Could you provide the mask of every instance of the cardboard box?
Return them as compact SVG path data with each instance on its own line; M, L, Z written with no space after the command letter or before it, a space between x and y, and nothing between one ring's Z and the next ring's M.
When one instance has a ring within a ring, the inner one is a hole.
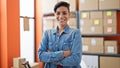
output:
M105 11L103 13L104 15L104 19L109 19L110 18L117 19L117 11Z
M99 8L100 10L109 9L119 9L120 7L120 0L99 0Z
M104 26L104 34L117 34L117 26Z
M60 1L64 1L69 3L70 5L70 11L76 11L77 7L76 0L58 0L58 3Z
M80 28L81 34L103 34L103 27L101 26L90 26L84 27L85 26L81 27Z
M101 11L92 11L94 12L90 12L90 19L103 19L103 12Z
M85 53L90 53L90 38L84 37L82 39L82 52Z
M106 25L110 26L114 26L112 25L116 26L117 24L117 19L115 18L107 18L109 19L104 19L104 26L108 26Z
M102 37L98 38L100 37L88 37L90 38L86 37L83 37L82 40L83 49L83 53L103 53L104 47L103 48L103 43L104 39Z
M111 40L103 42L106 44L104 44L105 48L105 53L108 54L118 54L118 52L117 41L112 41Z
M80 19L90 19L90 13L88 12L81 12L80 15Z
M98 38L100 37L93 37L91 38L90 51L92 53L103 53L104 51L104 49L103 44L104 40L102 37Z
M16 68L24 68L24 64L23 66L22 63L27 60L25 58L21 58L19 57L17 58L13 58L13 67Z
M34 63L30 64L31 68L40 68L40 67L39 63Z
M93 0L95 1L91 0L80 0L79 3L79 10L98 10L98 0Z
M120 57L111 57L101 56L100 59L100 68L120 68ZM106 63L107 63L107 64L106 65Z

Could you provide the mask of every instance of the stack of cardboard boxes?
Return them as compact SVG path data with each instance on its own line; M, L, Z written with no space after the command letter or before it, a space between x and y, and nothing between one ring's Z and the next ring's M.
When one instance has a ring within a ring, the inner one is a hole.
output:
M95 38L91 37L93 38L86 37L84 38L82 38L83 52L84 53L103 53L104 51L103 47L104 49L103 44L103 40L104 42L103 38L101 38L93 37Z
M118 44L116 40L105 40L105 42L103 37L83 37L82 40L83 49L83 53L93 53L97 54L95 53L102 54L118 54L119 53L119 49Z
M80 25L81 33L84 34L103 34L103 18L102 20L103 17L102 12L81 12L80 17Z
M84 34L115 34L120 33L117 29L119 26L117 25L117 21L119 24L118 18L117 20L117 15L120 15L119 13L120 13L119 11L114 11L116 10L112 11L99 11L85 12L81 12L80 17L80 25L81 33Z

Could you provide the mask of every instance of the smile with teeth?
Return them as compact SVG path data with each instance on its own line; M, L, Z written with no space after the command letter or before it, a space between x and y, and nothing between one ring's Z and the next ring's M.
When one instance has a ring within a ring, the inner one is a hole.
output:
M59 20L60 22L64 22L66 20L61 19L63 20Z

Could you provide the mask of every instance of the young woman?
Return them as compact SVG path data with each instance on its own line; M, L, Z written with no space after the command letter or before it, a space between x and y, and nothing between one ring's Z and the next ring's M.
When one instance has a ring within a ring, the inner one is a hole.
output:
M81 38L80 30L78 29L76 29L70 28L68 24L67 23L70 17L70 8L69 10L70 5L66 2L60 1L62 2L59 2L55 5L54 10L56 18L58 22L58 24L56 28L54 29L46 30L43 35L42 41L41 41L39 50L38 51L39 59L41 62L45 62L44 68L81 68L80 65L82 53L82 49Z

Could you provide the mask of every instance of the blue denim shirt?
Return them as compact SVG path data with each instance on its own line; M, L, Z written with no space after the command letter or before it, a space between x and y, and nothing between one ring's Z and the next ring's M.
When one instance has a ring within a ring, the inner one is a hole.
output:
M82 49L81 36L80 31L79 29L75 29L71 28L67 25L60 36L58 33L58 29L57 28L55 29L51 29L44 32L41 43L40 42L40 47L38 51L39 60L43 62L45 62L45 64L44 68L58 68L55 66L60 65L64 66L62 67L65 68L81 68L80 64L81 60L82 53ZM67 57L64 57L63 54L63 50L69 50L71 51L71 55ZM47 50L49 50L52 52L47 52Z

